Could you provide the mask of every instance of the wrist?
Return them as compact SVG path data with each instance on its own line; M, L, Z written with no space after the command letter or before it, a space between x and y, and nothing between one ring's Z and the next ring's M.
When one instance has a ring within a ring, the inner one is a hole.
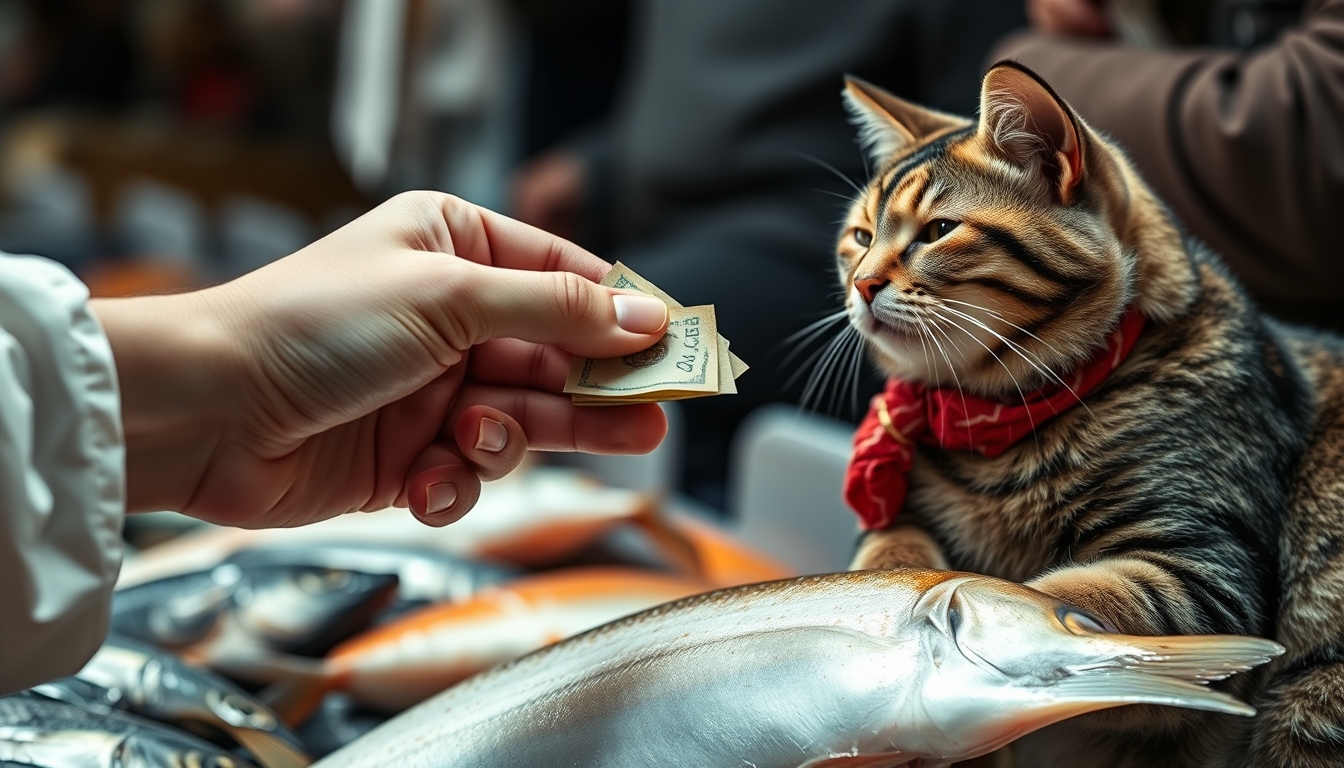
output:
M127 511L132 512L160 510L182 510L188 505L222 436L231 344L228 333L210 310L209 290L176 295L93 300L89 303L109 340L119 381L122 423L126 449Z

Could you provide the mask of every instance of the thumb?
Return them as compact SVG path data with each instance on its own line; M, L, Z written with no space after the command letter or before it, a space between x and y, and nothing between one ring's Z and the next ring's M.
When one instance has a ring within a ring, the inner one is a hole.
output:
M505 337L558 346L574 354L600 358L613 357L642 350L657 342L666 331L669 310L662 300L646 294L618 290L602 286L574 273L513 270L471 264L472 279L467 282L466 301L458 304L470 316L459 319L471 324L477 344L491 338Z

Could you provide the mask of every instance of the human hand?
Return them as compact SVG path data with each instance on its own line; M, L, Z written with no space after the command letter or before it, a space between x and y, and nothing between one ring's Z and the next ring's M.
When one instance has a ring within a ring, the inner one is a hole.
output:
M571 152L553 151L537 158L520 170L512 185L512 213L520 220L564 238L573 239L577 234L580 209L586 183L585 170L579 158Z
M1112 30L1104 5L1104 0L1027 0L1026 13L1032 25L1036 30L1054 35L1104 38L1111 36Z
M224 285L185 295L93 301L113 348L121 386L126 448L129 509L174 509L217 523L246 527L295 526L343 513L406 504L426 524L445 525L468 511L479 495L479 481L501 477L519 464L527 448L612 453L646 453L662 440L667 422L656 404L579 409L560 393L573 353L604 358L634 352L654 344L667 325L666 307L656 299L598 286L610 265L565 241L447 195L403 194L300 252Z

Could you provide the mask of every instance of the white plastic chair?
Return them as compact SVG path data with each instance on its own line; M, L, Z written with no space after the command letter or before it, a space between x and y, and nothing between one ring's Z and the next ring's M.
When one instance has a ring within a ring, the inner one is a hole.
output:
M821 573L845 570L853 554L858 533L855 515L847 509L842 498L843 477L850 455L853 425L778 405L764 407L748 417L734 438L729 493L734 531L745 540L804 573Z

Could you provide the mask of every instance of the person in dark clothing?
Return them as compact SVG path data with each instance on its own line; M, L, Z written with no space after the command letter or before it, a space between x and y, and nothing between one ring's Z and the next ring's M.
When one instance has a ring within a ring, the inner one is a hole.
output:
M1028 4L1035 30L1007 38L989 58L1012 58L1036 71L1090 123L1119 141L1154 188L1190 232L1218 251L1271 315L1344 331L1344 118L1344 0L1218 0L1149 4L1186 13L1180 25L1156 15L1161 48L1141 48L1107 39L1121 24L1125 3L1100 4L1087 0L1032 0Z
M686 304L715 304L720 331L733 342L732 350L755 368L738 382L741 395L687 402L686 490L720 507L731 433L749 411L766 403L797 399L807 372L786 389L804 354L784 365L790 334L840 307L833 292L835 225L852 190L826 167L860 180L867 173L839 97L845 72L874 81L907 98L940 109L968 114L975 109L982 62L993 41L1025 20L1021 5L988 0L945 2L862 0L830 5L809 0L649 0L636 8L635 58L613 118L594 132L532 162L516 180L514 215L584 244L609 260L621 260ZM848 394L823 398L822 409L852 400Z

